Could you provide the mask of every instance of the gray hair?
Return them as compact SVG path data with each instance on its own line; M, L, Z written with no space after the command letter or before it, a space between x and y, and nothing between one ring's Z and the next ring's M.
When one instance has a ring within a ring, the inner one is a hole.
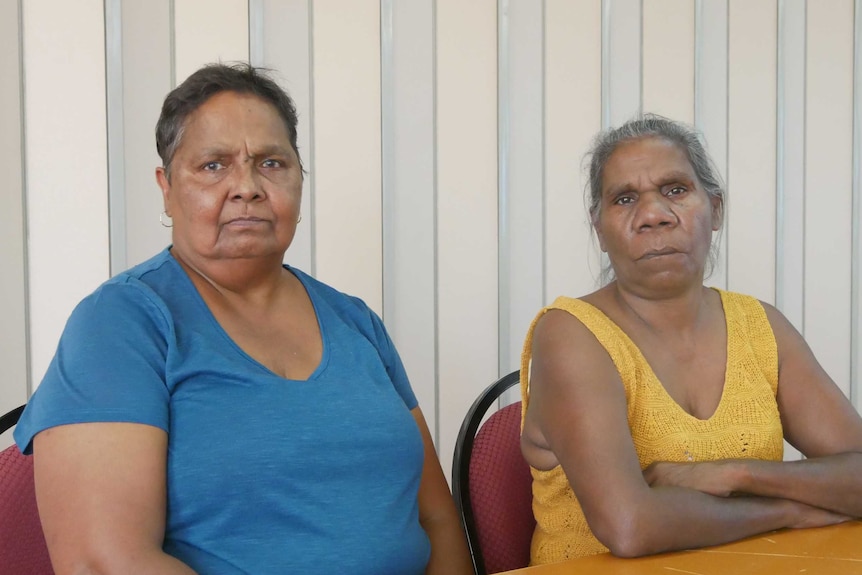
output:
M594 139L586 158L589 162L589 178L587 190L587 205L592 228L600 215L604 170L613 153L624 143L647 138L659 138L675 145L685 153L698 180L711 200L717 200L720 220L719 238L723 228L726 198L725 188L714 162L708 154L699 132L687 125L655 114L646 114L642 116L628 121L621 126L600 132ZM707 264L706 275L710 275L717 257L717 242L713 242ZM601 283L605 284L614 279L613 271L608 264L601 271Z
M270 76L268 70L240 62L232 64L209 64L196 71L166 96L156 128L156 147L166 173L169 178L171 162L181 142L188 117L214 95L227 91L257 96L273 106L281 118L287 130L292 148L296 152L301 167L302 163L297 146L297 114L294 102L290 97Z

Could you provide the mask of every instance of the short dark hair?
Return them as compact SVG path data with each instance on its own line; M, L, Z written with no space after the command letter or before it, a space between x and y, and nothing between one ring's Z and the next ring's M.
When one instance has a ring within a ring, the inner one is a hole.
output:
M188 117L211 97L225 91L254 95L273 105L284 123L289 135L290 142L302 166L302 162L297 145L297 115L295 105L291 98L270 76L270 70L253 66L244 62L227 64L221 63L208 64L196 71L166 96L156 128L156 147L166 172L170 174L170 165L181 142Z
M589 179L587 189L587 201L591 224L600 216L604 170L610 158L621 144L646 138L657 138L665 140L681 149L686 155L699 181L710 199L717 200L720 220L722 227L724 222L726 195L725 187L717 170L703 143L699 132L686 124L655 114L645 114L618 127L602 131L596 136L586 157L589 161ZM707 270L707 274L711 271L717 254L711 250ZM605 268L602 272L602 282L612 279L612 270Z

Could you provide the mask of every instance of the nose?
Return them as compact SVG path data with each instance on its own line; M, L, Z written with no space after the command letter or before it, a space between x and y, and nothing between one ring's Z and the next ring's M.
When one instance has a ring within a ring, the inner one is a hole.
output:
M660 193L655 194L645 194L640 197L637 208L636 217L636 226L638 230L645 230L673 226L678 223L678 219L672 208L668 199Z
M233 185L231 187L231 198L236 200L251 201L259 200L265 198L265 193L261 184L260 177L253 159L249 159L243 162L238 162L235 169Z

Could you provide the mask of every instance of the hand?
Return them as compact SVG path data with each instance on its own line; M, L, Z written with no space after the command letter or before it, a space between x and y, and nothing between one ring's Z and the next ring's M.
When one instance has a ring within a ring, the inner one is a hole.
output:
M729 460L706 462L654 462L643 471L644 478L651 487L668 486L679 487L696 490L704 493L720 497L727 497L734 494L738 469L735 461Z
M806 528L819 527L833 525L845 522L853 518L835 512L793 501L786 500L792 507L793 518L788 526L790 528Z

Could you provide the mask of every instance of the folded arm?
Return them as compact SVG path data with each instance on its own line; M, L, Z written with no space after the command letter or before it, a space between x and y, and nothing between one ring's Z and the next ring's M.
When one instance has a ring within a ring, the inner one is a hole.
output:
M565 312L550 311L541 319L534 332L529 404L522 440L525 456L536 467L547 469L558 463L562 466L581 505L588 523L596 537L616 555L635 556L717 544L784 527L803 527L829 524L845 520L843 516L787 499L762 497L726 498L683 486L648 484L640 467L628 422L624 388L613 362L592 334L577 320Z
M37 434L34 440L34 468L37 500L42 524L55 573L59 575L195 575L195 571L162 551L166 516L166 469L167 435L163 430L146 425L126 423L84 423L51 428Z

